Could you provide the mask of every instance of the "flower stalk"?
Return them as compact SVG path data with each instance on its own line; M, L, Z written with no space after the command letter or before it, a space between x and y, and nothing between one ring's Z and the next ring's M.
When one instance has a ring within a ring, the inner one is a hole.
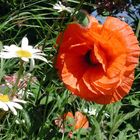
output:
M16 81L14 87L13 86L12 96L14 96L18 88L18 84L22 75L23 75L24 68L23 65L24 61L22 60L20 60L20 64L18 73Z

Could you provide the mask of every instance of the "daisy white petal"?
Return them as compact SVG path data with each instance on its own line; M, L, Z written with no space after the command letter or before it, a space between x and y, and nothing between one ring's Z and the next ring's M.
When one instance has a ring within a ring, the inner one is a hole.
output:
M30 66L30 71L32 71L34 67L35 63L34 59L31 59Z
M10 46L5 45L4 47L3 45L3 50L8 51L6 50L10 50Z
M5 48L5 49L10 47L8 45L4 45L3 48Z
M28 50L28 41L27 37L23 37L21 44L21 48L26 50L27 48Z
M35 53L40 53L42 51L38 49L32 49L32 53L34 54Z
M3 46L4 49L3 50L8 52L11 51L9 52L14 51L15 51L19 49L16 45L13 44L9 46Z
M9 110L7 105L4 103L0 101L0 109L1 107L4 111L8 111Z
M10 102L7 103L7 104L10 109L13 113L15 115L17 115L17 112L15 108L14 108L12 103Z
M19 50L19 46L18 48L17 46L13 44L11 45L10 46L8 50L11 51L12 50L14 52L18 50Z
M10 53L9 54L6 52L1 52L0 55L1 58L10 59L11 58L15 58L16 56L14 54Z
M27 50L33 50L33 46L29 45L28 46Z
M11 102L10 104L14 107L21 110L24 108L19 104L15 102Z
M28 103L26 101L15 98L12 100L15 102L21 103L25 103L23 104Z
M38 53L40 52L36 53L36 55L45 56L47 55L43 53Z
M22 57L21 59L26 62L29 62L29 59L25 57Z
M36 55L32 56L36 59L39 59L47 63L48 63L47 59L45 57L38 55Z

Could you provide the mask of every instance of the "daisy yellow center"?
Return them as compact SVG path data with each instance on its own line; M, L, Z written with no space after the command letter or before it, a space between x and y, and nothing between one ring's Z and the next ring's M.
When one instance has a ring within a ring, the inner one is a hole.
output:
M18 57L23 57L28 58L32 56L32 55L29 51L23 50L22 49L17 51L16 50L16 55L17 53Z
M11 101L10 100L9 98L8 95L0 95L0 101L5 102Z

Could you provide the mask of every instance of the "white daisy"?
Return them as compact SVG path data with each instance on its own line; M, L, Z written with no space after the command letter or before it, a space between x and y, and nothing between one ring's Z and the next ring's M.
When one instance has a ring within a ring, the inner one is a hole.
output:
M20 110L24 108L18 103L26 103L26 101L18 99L14 97L12 98L11 96L11 98L7 95L0 94L0 108L4 110L4 111L8 111L9 109L14 113L12 114L17 115L17 113L16 109L20 109Z
M47 63L47 59L44 57L42 57L46 55L40 51L42 50L36 49L34 49L33 46L29 45L28 44L28 39L25 37L24 36L21 43L21 47L19 47L13 44L9 46L3 46L3 48L1 52L0 53L0 57L3 58L8 59L12 58L16 58L16 57L20 58L24 61L28 62L29 60L30 58L31 60L31 68L32 70L35 64L34 59L39 59Z
M56 3L53 7L53 9L58 10L58 12L66 11L70 13L71 13L75 10L73 8L64 6L61 2L62 1L58 1L58 3Z

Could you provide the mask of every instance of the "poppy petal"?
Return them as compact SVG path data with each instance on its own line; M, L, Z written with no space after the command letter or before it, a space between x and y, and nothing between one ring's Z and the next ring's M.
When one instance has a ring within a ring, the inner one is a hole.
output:
M84 116L81 112L77 111L75 114L75 123L76 121L75 126L75 130L81 128L89 128L89 124L88 120L85 115Z
M61 75L62 79L66 85L70 85L68 86L75 90L77 86L78 81L80 80L82 76L88 68L89 66L86 62L84 57L82 56L78 56L73 54L73 56L70 52L70 54L66 54L64 65L62 69L62 71Z
M94 101L100 104L107 104L115 102L123 98L130 91L132 84L134 80L134 71L139 58L140 52L137 39L132 29L129 25L122 21L116 18L108 17L104 24L100 25L96 19L88 15L89 20L89 24L87 27L83 27L77 23L68 24L67 28L65 29L64 33L61 33L56 43L60 45L59 49L56 63L56 67L60 76L62 80L66 86L72 93L77 95L85 99L90 101ZM62 36L62 40L60 42L60 36Z
M94 46L94 51L95 55L99 62L100 63L101 63L104 71L106 72L107 62L107 60L105 54L101 49L99 45L98 44L98 48L95 44Z
M107 72L106 73L109 78L112 78L118 75L122 70L125 65L126 59L126 54L123 54L119 56L115 59L114 60L112 63L108 64Z

